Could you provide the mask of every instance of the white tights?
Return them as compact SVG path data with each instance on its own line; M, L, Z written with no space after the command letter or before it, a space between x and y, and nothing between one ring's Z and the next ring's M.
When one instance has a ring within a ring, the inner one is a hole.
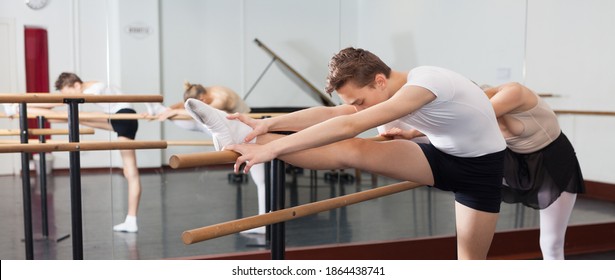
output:
M570 216L578 194L566 192L562 192L559 198L549 206L547 208L540 210L540 245L544 261L545 260L564 260L564 249L565 235Z
M264 214L265 212L265 171L264 164L255 164L250 170L250 174L257 188L258 210L258 214Z

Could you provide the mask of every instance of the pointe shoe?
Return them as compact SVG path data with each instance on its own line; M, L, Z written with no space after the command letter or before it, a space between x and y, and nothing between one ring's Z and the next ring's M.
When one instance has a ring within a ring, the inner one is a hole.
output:
M122 232L135 233L138 231L138 227L136 224L132 224L124 222L124 223L119 224L114 226L113 229L114 231L118 232Z
M192 118L206 127L211 132L213 139L215 149L218 151L222 150L226 145L244 143L244 138L252 131L251 127L238 120L230 120L226 118L227 113L221 110L215 108L197 99L188 99L185 103L185 109Z

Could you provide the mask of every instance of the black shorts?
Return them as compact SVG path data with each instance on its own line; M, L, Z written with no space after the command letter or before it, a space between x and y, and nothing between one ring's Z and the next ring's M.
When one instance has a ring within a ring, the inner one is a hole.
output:
M117 120L111 119L110 122L112 126L114 131L120 136L128 138L134 140L138 129L138 120ZM115 113L129 113L136 114L135 110L127 108L123 108Z
M499 213L501 201L501 187L503 178L504 156L504 150L498 152L477 157L458 157L442 152L430 143L419 143L430 165L434 179L434 187L442 190L454 192L456 201L473 209L493 213Z

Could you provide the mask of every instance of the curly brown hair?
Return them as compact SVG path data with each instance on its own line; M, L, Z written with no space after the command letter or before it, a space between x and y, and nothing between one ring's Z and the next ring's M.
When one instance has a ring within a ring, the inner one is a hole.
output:
M328 66L329 70L325 91L329 94L343 86L349 81L353 82L356 86L363 87L372 84L377 74L384 74L388 79L392 69L387 65L377 56L366 50L358 48L349 47L342 50L331 58Z

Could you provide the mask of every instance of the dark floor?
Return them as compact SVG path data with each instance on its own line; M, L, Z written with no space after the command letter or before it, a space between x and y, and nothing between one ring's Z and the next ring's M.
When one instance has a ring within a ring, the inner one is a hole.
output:
M111 226L124 220L126 209L126 187L122 176L116 173L82 174L83 228L84 259L158 259L259 250L264 250L265 238L261 235L235 234L191 245L184 245L180 237L183 231L257 214L256 187L250 180L243 184L231 184L228 180L229 169L192 169L147 172L141 176L143 190L139 218L139 234L114 233ZM286 248L312 245L385 240L454 234L453 198L451 194L427 187L401 193L286 222ZM41 233L40 194L36 179L32 179L34 243L35 259L72 259L71 227L69 188L69 176L55 173L48 178L48 197L50 233L46 239ZM13 176L0 176L0 216L2 223L0 234L0 259L25 259L23 228L21 178ZM317 188L310 187L309 170L296 176L297 186L292 187L292 175L287 175L286 206L292 206L373 188L370 175L363 174L361 184L324 181L326 172L319 170ZM570 224L609 222L615 221L615 203L578 198ZM518 205L503 204L497 230L538 226L538 212ZM570 259L615 259L615 252L600 254L569 256ZM396 182L379 176L378 186Z

